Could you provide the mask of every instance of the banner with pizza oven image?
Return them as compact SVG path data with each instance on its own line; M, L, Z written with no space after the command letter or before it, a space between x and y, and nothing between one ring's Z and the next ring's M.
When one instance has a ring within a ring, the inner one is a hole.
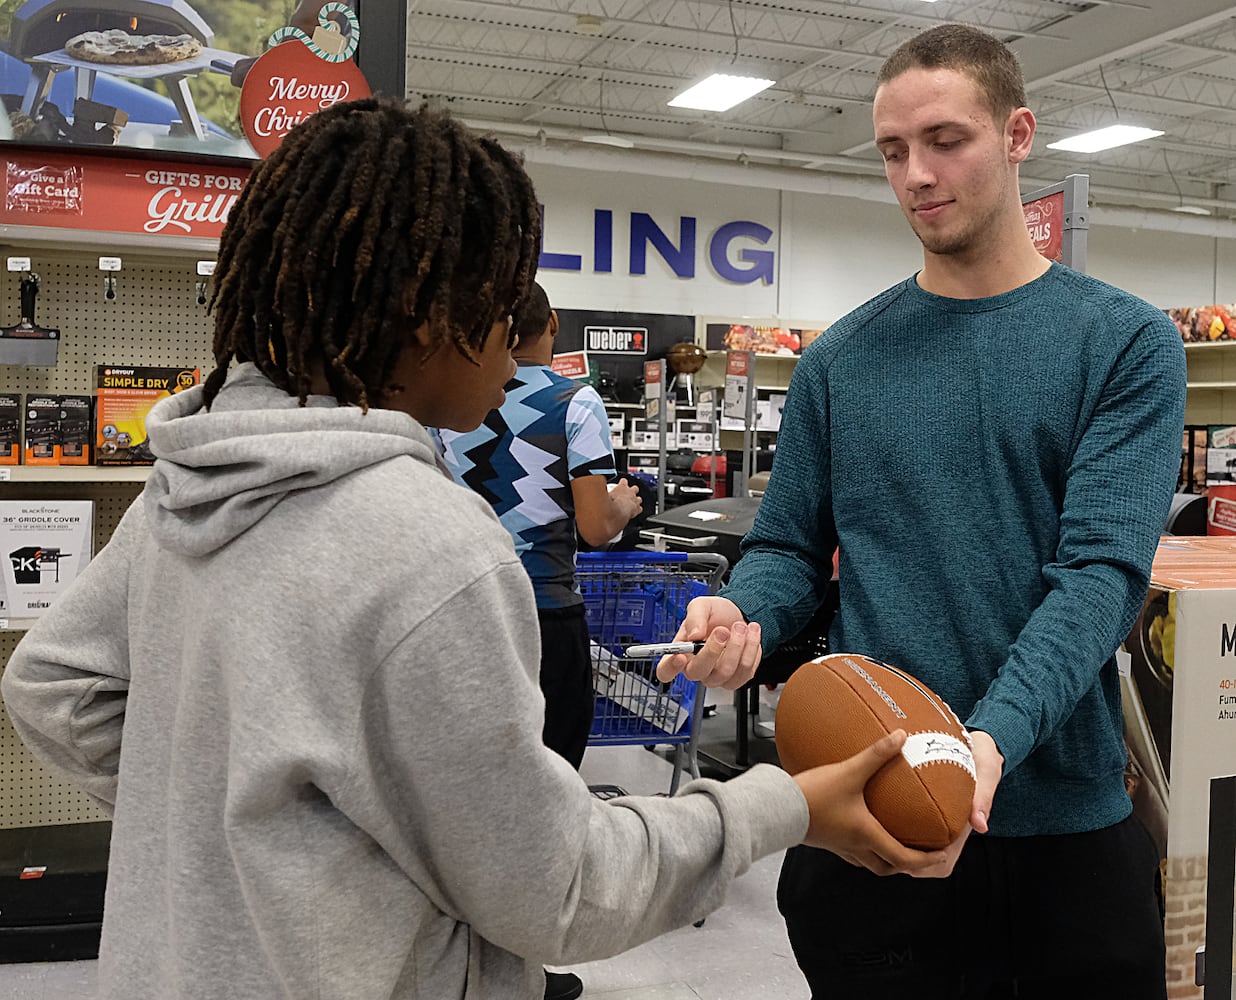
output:
M0 0L0 90L6 114L0 114L0 138L26 144L178 150L198 154L246 158L266 155L299 120L334 103L366 96L369 91L353 59L360 38L359 18L348 4L319 0Z

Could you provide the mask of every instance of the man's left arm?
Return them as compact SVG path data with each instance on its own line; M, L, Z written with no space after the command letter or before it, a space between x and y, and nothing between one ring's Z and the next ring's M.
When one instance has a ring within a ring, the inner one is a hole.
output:
M1049 591L1027 622L996 677L966 722L968 728L989 734L1003 757L1003 773L1012 770L1049 738L1070 715L1131 628L1146 593L1151 563L1165 524L1178 475L1186 389L1183 345L1166 316L1161 323L1151 320L1135 336L1116 361L1094 413L1081 438L1068 469L1056 558L1042 569Z

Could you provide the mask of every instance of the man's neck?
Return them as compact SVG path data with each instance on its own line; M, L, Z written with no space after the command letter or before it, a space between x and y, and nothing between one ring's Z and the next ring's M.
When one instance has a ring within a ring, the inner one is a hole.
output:
M1038 278L1050 268L1050 262L1035 249L1019 213L1016 226L1006 229L1006 235L992 237L961 253L942 255L924 252L924 269L918 275L918 285L925 290L943 297L962 299L985 298L1009 292Z

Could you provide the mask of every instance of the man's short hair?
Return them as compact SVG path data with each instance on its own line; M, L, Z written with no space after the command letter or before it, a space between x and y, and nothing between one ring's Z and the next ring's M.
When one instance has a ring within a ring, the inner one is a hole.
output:
M1003 122L1011 111L1026 105L1024 78L1016 56L1003 42L982 31L965 25L949 24L925 30L899 46L884 63L878 75L877 87L912 69L948 69L962 72L976 83L997 122Z
M546 292L539 284L534 282L527 296L513 318L512 333L518 336L520 342L524 344L537 340L544 334L550 322L551 308Z

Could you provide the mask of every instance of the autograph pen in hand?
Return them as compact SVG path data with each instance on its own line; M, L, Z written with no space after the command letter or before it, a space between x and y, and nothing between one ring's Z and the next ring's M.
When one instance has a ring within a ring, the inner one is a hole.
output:
M675 642L632 645L625 648L623 656L627 658L648 658L676 654L697 654L707 644L703 641L684 641Z

